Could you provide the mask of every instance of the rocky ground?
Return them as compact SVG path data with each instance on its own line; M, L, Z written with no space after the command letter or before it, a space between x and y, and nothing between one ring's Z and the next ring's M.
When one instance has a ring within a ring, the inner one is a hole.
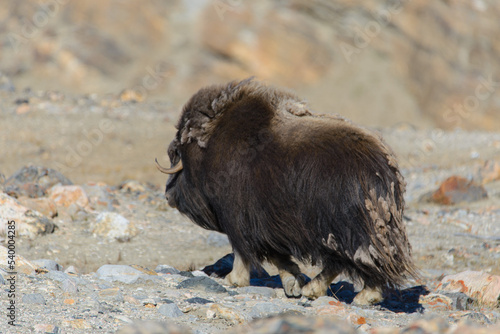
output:
M156 172L153 163L156 155L164 162L166 145L173 135L176 112L158 103L135 103L128 95L71 97L54 92L26 92L19 93L0 92L0 146L2 150L0 190L0 232L2 239L0 273L2 312L6 313L11 285L15 287L16 327L8 326L6 314L0 319L0 332L70 333L75 332L113 333L208 332L260 333L309 332L356 333L500 333L500 265L500 133L420 130L405 124L390 128L378 129L397 153L407 184L406 224L416 263L421 271L421 280L409 282L398 291L388 292L383 303L370 307L359 307L350 303L360 287L346 277L340 277L331 285L330 295L313 302L285 297L274 268L266 266L266 272L254 274L251 287L235 288L224 285L222 278L231 268L230 246L225 236L199 228L166 204L163 194L165 176ZM8 220L16 221L16 280L9 281ZM304 265L304 272L311 277L317 269Z

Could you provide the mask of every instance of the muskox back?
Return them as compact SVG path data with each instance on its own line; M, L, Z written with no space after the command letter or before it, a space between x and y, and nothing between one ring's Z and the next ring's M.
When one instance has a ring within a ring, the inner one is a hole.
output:
M310 112L306 104L289 93L266 87L251 80L225 86L211 87L201 91L187 103L178 126L179 131L173 143L185 167L180 176L183 182L171 191L178 208L201 226L226 233L233 247L244 263L258 265L264 260L285 259L291 255L300 261L308 261L332 268L331 272L345 271L364 280L369 286L396 285L401 283L405 276L415 274L403 220L404 198L404 183L393 154L379 137L338 116L315 115ZM189 202L185 196L196 198L198 203Z

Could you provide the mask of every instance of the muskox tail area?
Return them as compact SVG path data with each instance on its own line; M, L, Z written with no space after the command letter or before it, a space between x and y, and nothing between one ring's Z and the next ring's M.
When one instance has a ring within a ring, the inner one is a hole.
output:
M418 278L417 270L412 259L412 250L407 236L405 224L403 220L405 184L394 157L391 152L386 151L385 159L378 157L378 163L372 164L379 171L373 170L367 187L362 187L361 198L364 205L361 209L361 217L370 238L368 247L359 247L354 254L353 259L358 267L363 268L363 278L368 286L377 286L388 284L393 287L401 285L407 277ZM385 146L381 146L383 150L388 150Z
M360 277L368 287L379 287L387 285L394 287L401 286L408 277L418 278L418 274L412 259L411 247L407 237L405 224L403 220L405 184L392 153L382 144L378 143L377 147L352 164L352 168L345 172L348 177L344 178L345 182L342 186L344 197L343 201L349 203L349 209L334 216L335 221L331 223L327 238L322 241L325 246L334 253L330 255L333 262L341 260L346 266L346 270L352 275ZM342 201L341 197L336 194L336 201ZM329 261L323 257L323 262Z

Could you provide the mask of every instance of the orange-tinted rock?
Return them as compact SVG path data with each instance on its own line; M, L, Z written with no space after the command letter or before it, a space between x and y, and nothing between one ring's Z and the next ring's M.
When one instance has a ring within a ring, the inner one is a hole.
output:
M53 200L45 197L35 198L30 198L25 196L18 198L19 203L29 208L29 209L37 211L48 217L52 218L57 215L57 206Z
M37 211L28 209L28 208L22 205L15 199L4 193L0 193L0 235L6 236L8 230L15 230L16 237L26 237L33 240L38 235L42 235L48 233L52 233L56 227L52 221Z
M437 290L453 292L460 292L464 293L470 297L476 299L479 303L487 306L496 307L500 306L500 276L492 275L483 272L473 271L466 271L453 275L449 275L444 277L436 289Z
M483 185L497 180L500 180L500 161L499 161L490 160L485 162L484 166L481 167L479 171L479 176Z
M75 204L83 208L87 206L89 202L86 194L82 187L74 185L60 186L62 185L57 185L49 189L49 198L53 200L57 206L68 207Z
M450 297L440 294L431 293L431 294L421 296L419 300L419 303L423 305L426 309L431 309L435 311L444 311L451 310L452 308L453 301Z
M444 181L440 186L438 190L432 194L432 200L437 203L447 205L451 205L463 202L471 202L487 198L487 193L484 187L459 176L452 176Z

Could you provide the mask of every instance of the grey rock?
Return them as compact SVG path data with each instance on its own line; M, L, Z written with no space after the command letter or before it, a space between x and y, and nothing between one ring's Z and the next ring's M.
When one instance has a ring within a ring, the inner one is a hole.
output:
M256 304L251 310L249 314L252 318L259 318L273 316L283 313L286 309L284 307L275 303L269 302L263 302Z
M40 259L32 261L32 263L40 267L40 268L44 268L51 271L62 271L63 267L56 262L56 261L48 259Z
M67 273L71 273L75 274L78 273L78 272L74 266L72 265L71 265L65 269L64 272L64 273L69 274Z
M268 298L272 298L276 297L276 293L275 289L270 288L266 287L256 286L246 286L248 287L244 287L238 288L238 292L242 294L252 294L257 295Z
M127 265L103 265L98 269L96 273L98 278L104 280L111 282L116 281L122 282L128 284L136 283L138 279L142 277L146 277L149 276L140 271Z
M63 283L65 280L72 279L69 275L63 272L51 270L45 274L45 277L49 278L49 279L57 281Z
M64 292L71 293L75 293L79 291L78 289L78 285L80 284L84 284L88 283L84 280L77 277L73 277L63 272L52 270L45 274L47 278L58 282L61 283L61 287Z
M78 286L75 280L71 279L67 279L62 282L62 290L67 293L76 293L79 291Z
M158 309L158 312L163 315L170 318L175 318L183 316L184 314L178 307L177 305L172 303L173 304L165 304L161 305Z
M471 298L464 293L460 292L453 292L439 291L439 293L451 298L453 302L452 307L459 310L467 310L471 309L474 303L474 299Z
M190 271L181 271L180 270L179 275L186 277L194 277L193 273Z
M221 285L208 277L199 276L197 277L190 278L178 284L177 289L195 289L207 292L224 293L228 291Z
M72 182L59 172L52 169L40 166L25 166L19 170L6 180L4 184L5 190L6 193L14 197L25 196L34 198L44 196L47 194L47 190L56 184L67 185L72 185Z
M3 275L0 275L0 285L5 285L6 284L6 280L4 279Z
M191 271L191 274L195 277L200 277L198 276L207 277L209 276L204 272L200 270L193 270L195 271Z
M38 304L45 305L46 303L45 298L39 293L33 293L29 294L25 294L22 298L22 302L26 304Z
M180 272L180 271L173 267L168 265L159 265L155 268L155 272L165 274L179 274Z
M198 297L193 297L195 298L190 298L185 301L192 304L204 304L213 303L213 301L206 299Z
M216 247L222 247L230 245L227 235L220 233L211 231L207 237L206 242L209 246Z

